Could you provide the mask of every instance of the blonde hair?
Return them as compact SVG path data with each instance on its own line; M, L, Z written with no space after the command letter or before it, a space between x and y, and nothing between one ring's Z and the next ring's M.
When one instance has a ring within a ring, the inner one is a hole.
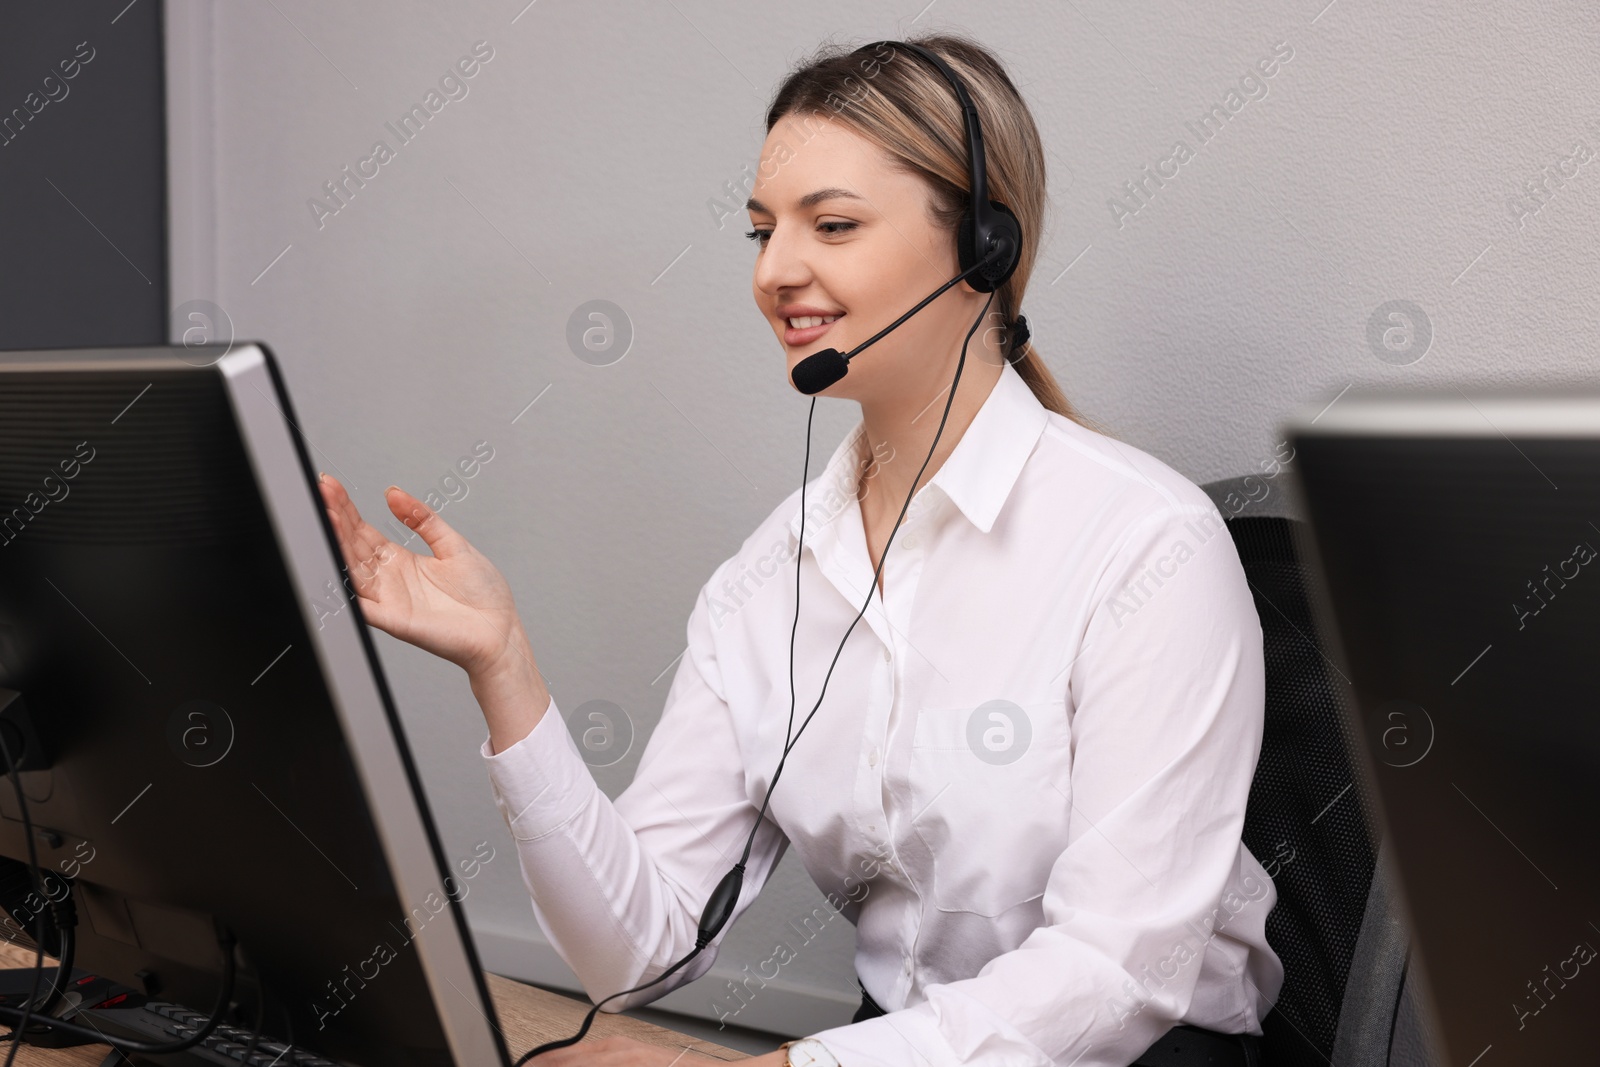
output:
M897 168L922 178L931 189L931 217L936 226L954 235L970 192L969 157L961 108L950 83L925 59L902 48L825 44L786 76L766 112L767 131L791 113L835 119L884 151ZM995 292L994 308L1007 325L1015 319L1037 258L1047 200L1044 149L1030 111L996 57L976 42L950 32L906 39L939 55L961 78L978 113L983 138L990 198L1005 204L1016 216L1022 232L1022 254L1016 270ZM1076 410L1030 340L1011 361L1041 405L1097 432L1106 431Z

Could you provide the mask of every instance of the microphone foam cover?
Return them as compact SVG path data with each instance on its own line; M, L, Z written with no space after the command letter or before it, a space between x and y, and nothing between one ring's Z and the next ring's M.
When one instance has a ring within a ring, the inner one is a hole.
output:
M848 369L848 362L838 349L828 348L815 353L803 359L792 369L791 378L795 386L802 394L811 395L818 393L844 377Z

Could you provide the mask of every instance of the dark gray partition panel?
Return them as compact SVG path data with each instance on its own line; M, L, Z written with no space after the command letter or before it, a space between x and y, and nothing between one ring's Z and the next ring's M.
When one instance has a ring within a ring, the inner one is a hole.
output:
M163 343L167 342L168 260L162 9L160 0L30 0L7 4L0 18L0 349Z

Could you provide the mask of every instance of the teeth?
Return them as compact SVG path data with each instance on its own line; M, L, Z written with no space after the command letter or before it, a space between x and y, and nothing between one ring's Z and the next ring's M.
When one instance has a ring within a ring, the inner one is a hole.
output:
M788 319L791 328L800 329L812 327L825 323L834 322L839 316L807 316Z

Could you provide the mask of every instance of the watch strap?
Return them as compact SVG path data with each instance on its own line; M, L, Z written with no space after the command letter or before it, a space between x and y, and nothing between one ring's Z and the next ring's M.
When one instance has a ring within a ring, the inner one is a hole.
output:
M806 1061L806 1067L812 1067L819 1062L837 1064L837 1060L829 1049L818 1039L809 1036L785 1042L780 1049L785 1051L785 1067L796 1067L787 1050L793 1045L804 1043L809 1043L820 1049L825 1059L819 1060L815 1055Z

